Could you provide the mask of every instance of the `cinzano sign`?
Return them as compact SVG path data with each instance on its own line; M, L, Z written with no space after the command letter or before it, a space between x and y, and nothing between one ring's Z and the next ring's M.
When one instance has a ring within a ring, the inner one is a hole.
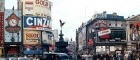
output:
M51 28L50 23L51 23L49 18L45 18L33 16L33 17L28 16L24 16L24 29L28 29L37 30L43 30L45 28Z

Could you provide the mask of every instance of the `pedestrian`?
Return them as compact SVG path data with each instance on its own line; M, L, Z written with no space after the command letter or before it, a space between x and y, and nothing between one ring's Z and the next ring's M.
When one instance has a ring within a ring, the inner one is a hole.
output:
M72 60L75 60L75 54L72 55Z

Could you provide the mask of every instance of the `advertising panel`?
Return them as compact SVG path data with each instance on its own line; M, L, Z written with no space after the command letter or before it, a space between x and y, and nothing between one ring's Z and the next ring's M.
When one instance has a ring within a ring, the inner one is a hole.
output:
M93 27L108 27L109 22L106 20L96 20L98 21L94 22Z
M51 2L47 0L23 0L23 15L25 15L29 14L35 16L47 17L47 16L51 17L51 10L52 2Z
M41 32L39 31L32 31L24 30L23 33L24 34L23 37L24 35L23 44L40 44L41 38Z
M80 51L83 47L82 40L82 32L83 31L79 32L78 37L78 44L79 46L78 47Z
M99 30L98 34L100 37L101 38L109 38L109 34L111 33L111 30L107 28L100 28L100 32Z
M132 24L130 24L130 40L134 41L139 40L140 40L140 22L132 22Z
M83 49L87 48L86 47L86 27L83 27L82 30L82 39Z
M42 49L40 48L43 48L39 45L24 45L24 50L23 48L24 52L22 53L27 54L42 54Z
M19 50L19 48L17 47L8 47L6 53L7 51L7 56L10 57L12 57L18 54Z
M5 6L5 0L0 0L0 12L4 12Z
M22 14L21 16L21 10L17 10L7 9L6 11L5 9L4 23L4 30L5 36L4 34L5 39L4 42L21 42L21 32L22 28L21 30L22 26L21 28L22 22L21 24L22 19L21 21Z
M95 14L93 17L93 19L100 19L113 20L124 20L124 16L117 16L119 15L110 14L98 13L99 14Z
M1 22L0 27L0 47L3 47L4 37L4 28L3 30L4 24L4 12L0 12L0 24Z
M44 32L42 32L42 43L47 44L51 44L52 42L51 37L48 33Z
M49 17L48 18L44 18L36 16L25 16L23 17L24 19L24 29L36 30L40 30L51 29L51 21Z

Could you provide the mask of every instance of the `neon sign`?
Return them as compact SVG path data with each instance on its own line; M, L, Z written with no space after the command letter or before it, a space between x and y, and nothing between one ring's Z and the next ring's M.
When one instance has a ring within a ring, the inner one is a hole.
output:
M50 26L51 21L50 18L45 18L33 16L34 17L24 16L24 28L29 28L27 29L31 28L29 29L35 29L36 30L38 28L51 28L51 24Z

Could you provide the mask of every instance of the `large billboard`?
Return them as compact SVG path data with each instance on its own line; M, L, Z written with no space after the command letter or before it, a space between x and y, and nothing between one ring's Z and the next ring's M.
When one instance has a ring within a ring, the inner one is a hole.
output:
M3 47L4 37L4 28L3 30L4 24L4 12L0 12L0 24L1 22L0 27L0 47Z
M120 16L112 14L99 13L97 15L96 13L93 17L93 19L99 19L112 20L124 20L124 16Z
M0 0L0 12L4 12L5 6L5 0Z
M4 38L5 38L4 42L21 42L21 38L22 36L21 35L22 31L21 33L22 28L21 30L22 26L21 20L22 22L21 17L22 19L21 10L16 10L9 9L5 10L4 14L5 12L4 21L4 35L5 33Z
M138 40L136 41L140 40L140 22L132 22L130 25L130 40L134 41L135 39L135 41Z
M47 0L23 0L23 15L29 15L27 14L35 16L47 17L47 16L51 17L51 10L52 2L51 2Z
M45 44L51 44L52 42L51 35L49 33L43 32L42 33L42 43Z
M24 30L23 32L24 36L23 34L24 38L23 39L23 44L40 44L41 42L40 43L41 39L41 32L40 31L36 31Z
M26 54L42 54L42 49L40 48L43 48L39 45L24 45L24 47L23 51L24 49L23 53Z
M40 30L51 29L51 21L49 17L45 18L40 17L36 16L23 16L24 21L23 28L24 29L36 30Z

